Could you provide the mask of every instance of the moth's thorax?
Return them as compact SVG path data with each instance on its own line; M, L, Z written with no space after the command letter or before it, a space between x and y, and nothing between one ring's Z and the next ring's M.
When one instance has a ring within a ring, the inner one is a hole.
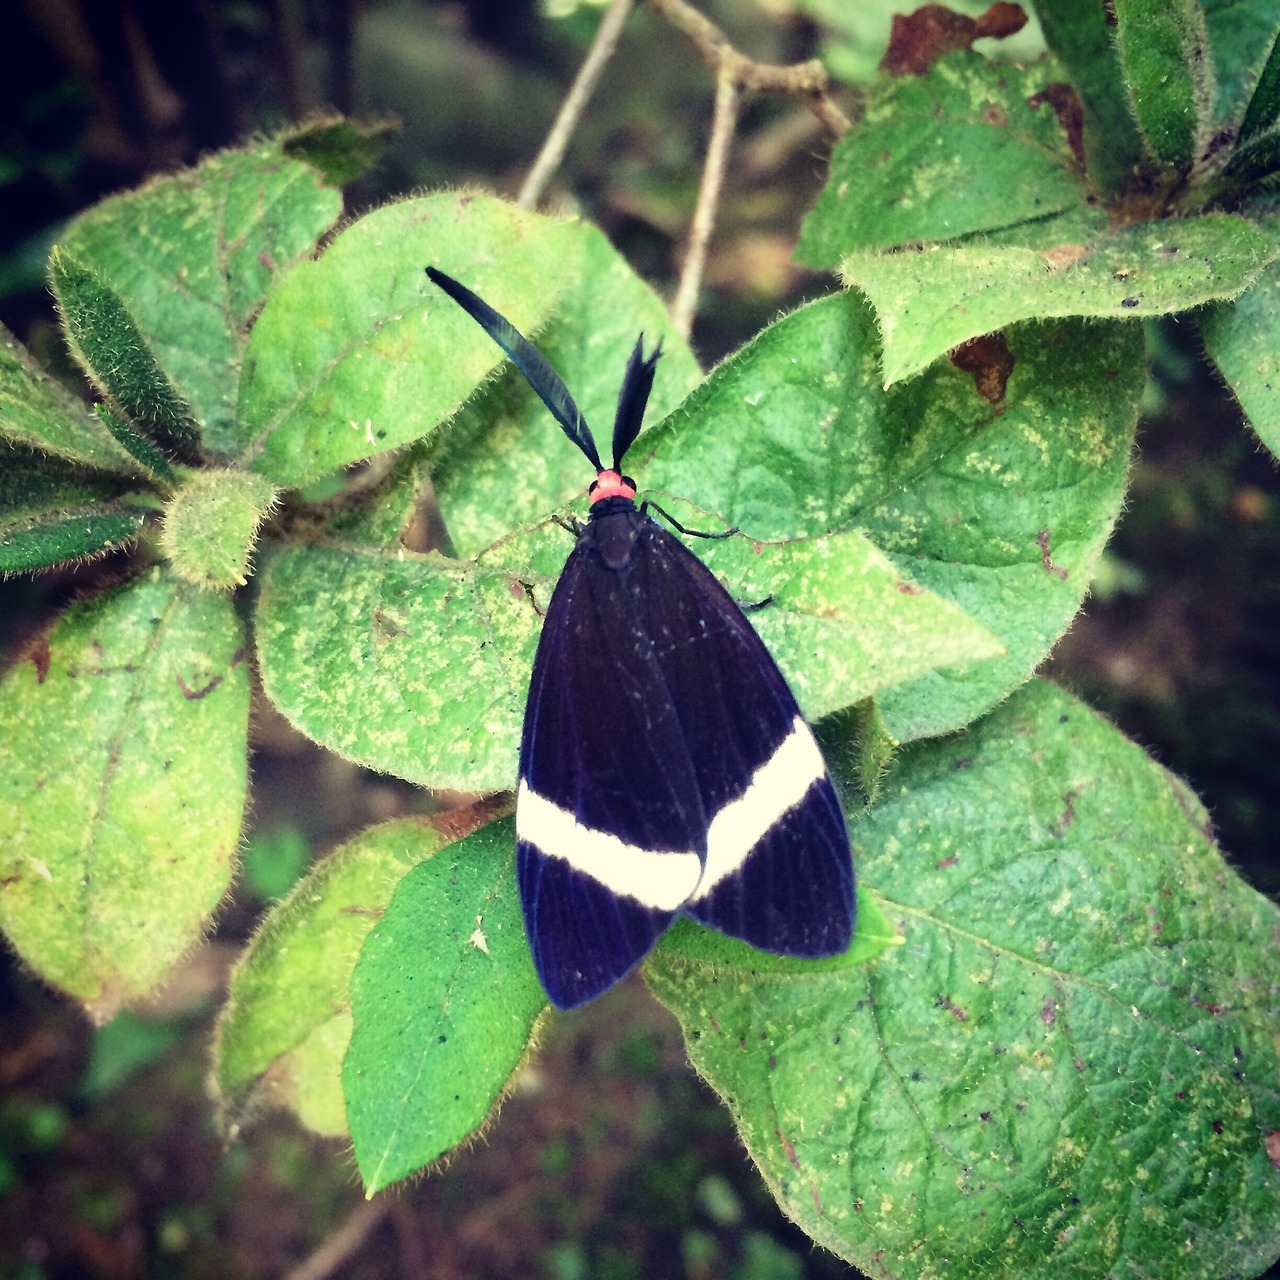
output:
M618 495L594 503L590 511L589 522L581 537L607 568L620 572L629 566L641 531L648 521L637 509L632 498Z

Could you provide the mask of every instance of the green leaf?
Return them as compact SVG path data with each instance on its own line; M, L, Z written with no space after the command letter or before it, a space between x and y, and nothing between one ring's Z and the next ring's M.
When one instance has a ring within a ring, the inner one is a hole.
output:
M1102 233L1086 245L1063 244L1044 250L1012 246L992 247L975 244L889 254L854 254L841 265L846 281L864 291L875 305L884 342L883 375L886 386L915 375L959 343L1020 320L1064 316L1132 318L1174 313L1240 294L1276 255L1278 246L1252 222L1234 215L1217 215L1130 225Z
M1123 188L1142 157L1142 142L1129 105L1127 88L1120 67L1111 16L1106 7L1091 0L1036 0L1035 7L1048 46L1067 72L1063 77L1079 95L1083 109L1083 143L1089 177L1104 193L1115 193Z
M1246 144L1260 135L1272 130L1280 116L1280 35L1276 35L1271 42L1267 59L1260 73L1240 126L1240 145Z
M290 823L252 830L243 851L241 871L245 888L253 895L266 903L273 903L283 898L306 872L311 861L313 851L311 841L301 828Z
M301 160L320 171L328 185L340 188L367 173L382 156L395 127L387 122L365 123L358 121L335 118L318 120L287 132L282 139L283 152L291 158Z
M0 773L0 923L23 960L44 978L82 1000L94 1018L105 1021L122 1005L156 989L178 957L199 939L229 881L245 801L249 680L242 628L230 601L176 581L158 567L125 585L76 603L0 682L0 735L7 761Z
M70 350L95 386L128 421L145 425L161 441L188 457L194 456L200 441L198 426L191 418L189 408L168 380L122 299L99 273L66 250L55 247L51 260L51 278Z
M60 458L15 447L6 450L0 470L0 573L26 571L91 556L127 543L140 531L156 500L131 488L124 479L71 466Z
M99 1103L123 1084L150 1066L181 1041L189 1030L178 1019L143 1017L123 1009L95 1033L78 1091L78 1100L91 1105Z
M1132 111L1148 147L1162 163L1185 170L1206 145L1211 128L1213 70L1209 60L1204 11L1199 0L1114 0L1115 38Z
M492 816L493 805L483 805L433 818L411 818L380 824L352 839L325 858L272 910L232 972L227 1001L220 1015L214 1037L214 1080L224 1116L241 1117L262 1103L288 1106L319 1131L345 1133L340 1086L341 1061L351 1033L349 980L362 944L386 907L398 882L414 867Z
M1119 509L1144 376L1142 336L1138 326L1068 321L1010 329L1004 354L1009 380L995 404L970 374L944 362L884 393L878 389L875 324L863 298L850 294L820 300L777 322L718 367L678 411L648 434L649 457L635 472L644 487L678 494L760 539L803 537L835 529L860 529L897 564L903 577L955 603L998 636L1006 658L936 671L877 696L891 736L901 741L960 728L1025 681L1075 615Z
M99 403L94 406L94 413L115 439L135 461L139 463L148 475L165 485L177 484L178 473L169 459L158 447L128 424L117 418L105 404Z
M76 397L39 369L9 331L0 326L0 439L38 449L50 454L130 477L139 475L138 464Z
M1201 329L1206 349L1242 406L1256 432L1273 454L1280 455L1280 363L1280 264L1271 263L1254 285L1233 302L1209 307L1201 318ZM1261 221L1274 242L1280 243L1280 217L1271 216Z
M546 1000L532 966L515 883L513 822L495 822L420 864L401 881L383 917L368 935L351 979L353 1033L341 1073L352 1140L366 1192L370 1195L440 1157L482 1129L523 1058Z
M487 790L513 787L522 715L541 617L571 542L564 530L556 526L499 545L477 564L355 547L301 547L272 550L263 568L255 629L265 692L293 724L329 748L377 769L434 787ZM696 548L740 600L771 600L751 619L779 662L807 716L815 718L946 664L992 657L1001 649L986 629L912 583L860 534L766 545L738 537Z
M259 526L277 502L277 490L268 480L248 472L211 467L194 473L172 496L165 511L161 542L177 576L208 589L229 589L247 582L249 562Z
M926 76L882 81L860 122L844 137L833 152L829 179L803 228L795 258L807 266L833 268L851 251L887 247L915 240L945 240L1040 219L1082 203L1085 196L1066 135L1044 90L1055 78L1049 62L1027 68L990 64L978 54L956 53L941 58Z
M521 579L508 570L354 546L273 547L263 556L255 628L265 692L297 728L335 752L374 768L434 787L491 790L513 787L520 718L540 622Z
M275 289L253 329L246 358L235 441L256 470L278 484L296 487L339 467L392 449L425 435L453 413L481 379L502 360L501 352L467 315L428 282L424 266L439 265L484 296L526 333L541 326L567 281L574 278L582 234L575 224L535 215L490 198L439 195L395 203L371 213L341 232L319 260L299 264Z
M729 1106L753 1158L785 1211L813 1238L874 1275L989 1277L1257 1275L1280 1253L1280 1172L1267 1155L1280 1123L1274 1010L1280 997L1279 910L1234 876L1208 837L1206 815L1186 788L1079 703L1049 685L1035 684L963 735L908 748L887 781L883 801L855 825L859 875L905 942L858 969L787 971L679 960L666 948L645 968L648 984L680 1020L693 1064Z
M896 564L862 534L852 532L771 544L738 537L697 546L698 554L740 601L768 600L769 604L751 612L752 624L778 661L806 717L812 721L867 699L891 697L891 691L939 668L1003 657L1003 647L989 630L943 599L908 578L901 563Z
M516 526L531 523L582 493L595 478L590 465L536 396L521 373L509 364L503 376L471 397L441 435L433 466L433 486L455 555L475 555ZM673 326L663 304L594 226L576 228L582 246L573 278L565 278L565 295L536 343L565 382L592 429L602 455L609 454L614 413L623 372L638 334L643 332L647 351L661 341L663 350L646 416L651 424L673 409L701 379L701 372L687 342ZM632 458L641 456L643 442L633 449ZM443 350L442 359L461 359Z
M1242 139L1276 117L1279 68L1277 64L1277 40L1280 35L1280 17L1273 0L1232 0L1228 3L1209 3L1204 5L1204 18L1215 81L1214 118L1216 125L1237 128Z
M340 193L323 185L315 168L284 156L281 141L273 140L213 156L193 169L157 179L137 191L114 196L77 218L62 237L62 247L98 271L125 303L165 373L202 426L206 448L227 452L238 442L232 430L241 361L251 321L280 273L309 252L342 211Z

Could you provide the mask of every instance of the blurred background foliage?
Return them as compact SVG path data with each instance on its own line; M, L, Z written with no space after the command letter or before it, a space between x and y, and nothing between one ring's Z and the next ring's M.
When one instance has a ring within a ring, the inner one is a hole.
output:
M782 1218L739 1147L726 1114L689 1072L675 1025L633 981L584 1013L556 1020L491 1134L442 1173L364 1205L345 1149L264 1115L226 1146L205 1093L209 1028L228 964L264 909L328 846L374 821L431 807L433 798L319 752L261 703L255 710L252 821L241 874L210 944L188 958L157 1005L121 1015L98 1032L2 954L0 968L0 1274L34 1280L68 1277L601 1277L648 1276L777 1280L850 1274ZM18 0L3 16L8 68L0 81L0 318L50 367L75 383L45 287L45 262L65 220L97 199L243 138L328 109L387 123L388 145L378 166L347 195L352 212L416 188L474 185L514 196L599 23L603 5L572 0L190 0ZM1280 892L1273 834L1280 819L1280 578L1275 567L1280 494L1273 460L1258 447L1186 332L1171 322L1150 331L1153 368L1129 504L1085 613L1057 649L1050 673L1102 709L1205 797L1228 855L1264 893ZM670 297L698 184L715 86L686 40L640 6L551 190L548 204L594 219L647 279ZM746 100L693 337L707 367L782 312L836 283L790 264L794 236L823 179L828 145L810 114L788 100ZM823 56L852 117L888 38L892 4L879 0L707 0L699 6L750 57L776 64ZM106 564L0 583L0 661L77 593L113 570ZM980 49L992 56L1034 58L1043 47L1034 21L1010 44Z

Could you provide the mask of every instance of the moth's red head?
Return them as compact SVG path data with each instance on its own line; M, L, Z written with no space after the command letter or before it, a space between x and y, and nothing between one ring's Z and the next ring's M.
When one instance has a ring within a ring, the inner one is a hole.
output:
M636 491L634 481L614 470L607 469L599 472L596 480L589 489L589 500L593 504L607 498L618 497L634 499Z

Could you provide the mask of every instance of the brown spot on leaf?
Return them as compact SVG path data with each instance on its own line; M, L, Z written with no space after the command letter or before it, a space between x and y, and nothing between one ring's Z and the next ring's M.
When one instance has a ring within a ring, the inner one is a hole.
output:
M1047 1026L1051 1026L1055 1024L1056 1020L1057 1002L1053 997L1049 997L1041 1008L1039 1016L1042 1023Z
M198 688L191 688L184 680L180 674L175 677L185 699L192 701L201 700L215 690L224 681L224 676L220 674L215 675L208 683Z
M1063 270L1085 259L1089 255L1086 246L1078 244L1064 244L1049 248L1041 253L1042 258L1051 271Z
M1028 20L1026 14L1020 5L1006 0L996 0L977 20L978 34L979 38L1007 38L1022 30Z
M1078 793L1074 790L1069 790L1063 795L1064 808L1057 824L1051 828L1051 834L1056 838L1060 838L1065 835L1066 830L1073 824L1075 815L1074 808L1074 801Z
M498 793L489 797L423 818L422 825L440 832L451 843L462 839L488 823L512 812L514 807L511 796L507 793Z
M800 1165L793 1146L780 1129L775 1129L775 1132L789 1161L794 1168L798 1171L800 1170Z
M1225 1005L1205 1002L1194 996L1190 996L1190 1003L1194 1006L1205 1010L1216 1016L1222 1016L1227 1010Z
M935 998L935 1004L939 1007L944 1009L952 1015L958 1022L966 1022L968 1017L967 1010L960 1006L954 1004L948 996L940 995Z
M381 608L375 608L373 615L373 623L377 639L385 643L394 641L408 634L408 629Z
M33 646L29 652L28 656L35 666L38 684L43 684L47 677L51 662L51 654L47 638L41 638Z
M1050 549L1050 530L1046 528L1038 532L1036 540L1042 556L1042 567L1065 582L1069 577L1069 571L1054 565Z
M902 579L895 580L895 588L899 593L910 596L916 596L925 594L925 589L918 585Z
M1008 379L1013 370L1015 362L1002 333L997 332L979 336L959 345L948 354L953 366L972 375L977 393L994 405L1003 403Z
M937 59L949 52L970 49L977 38L1004 38L1020 31L1028 19L1019 5L1002 0L996 0L985 13L976 19L953 11L942 4L925 4L910 14L893 16L889 45L880 64L881 69L896 77L925 74Z
M1264 1146L1270 1161L1275 1167L1280 1168L1280 1130L1273 1130L1264 1135Z
M958 862L958 856L954 854L935 862L935 869L946 869L956 865Z
M1085 168L1085 156L1083 138L1084 115L1082 102L1072 85L1060 82L1051 82L1040 91L1027 99L1027 106L1036 111L1043 105L1047 105L1052 109L1065 136L1079 171L1083 172Z

